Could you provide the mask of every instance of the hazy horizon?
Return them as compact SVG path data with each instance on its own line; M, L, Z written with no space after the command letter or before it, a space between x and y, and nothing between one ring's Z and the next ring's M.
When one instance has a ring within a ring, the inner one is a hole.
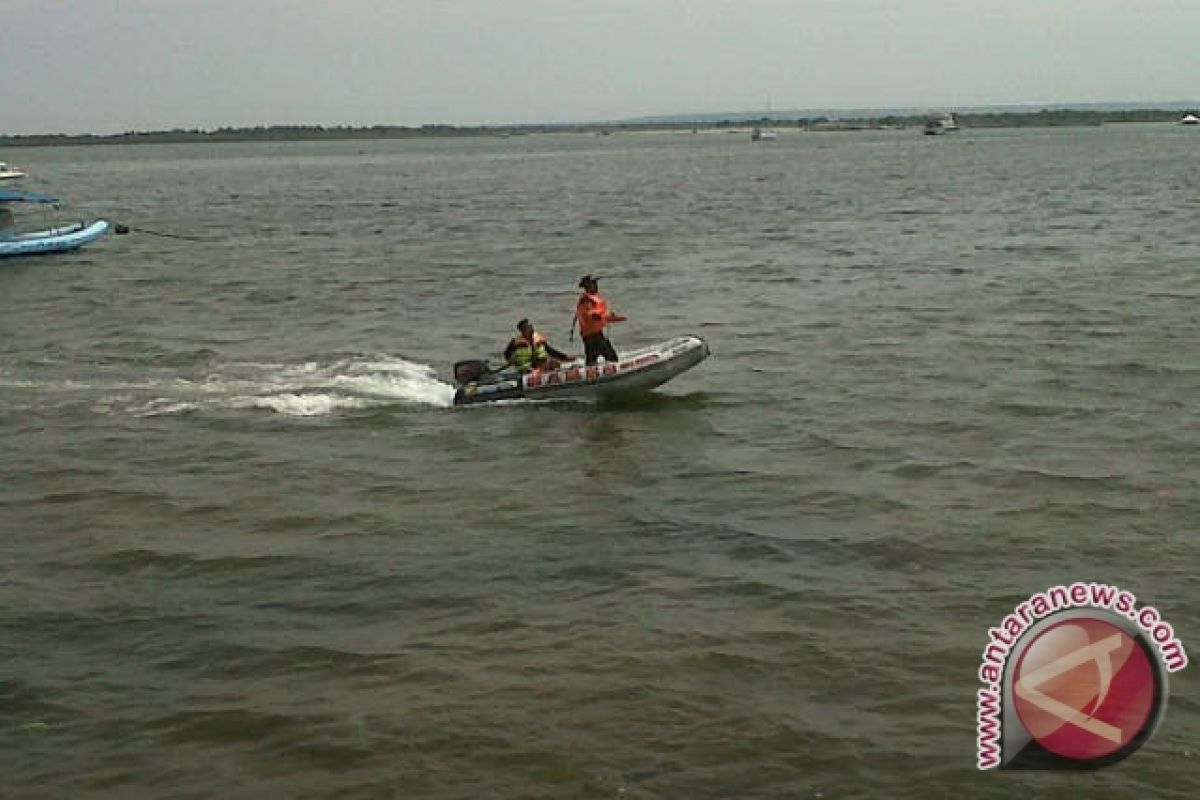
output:
M83 4L4 0L7 40L1 52L0 134L77 134L282 125L373 126L568 124L685 115L737 114L762 109L936 109L1112 103L1188 105L1200 60L1191 39L1200 26L1200 3L1154 0L1133 4L1120 0L1014 0L1001 6L980 0L910 0L904 4L870 0L603 0L442 0L345 0L337 4L307 0L96 0Z
M1118 110L1151 110L1195 113L1200 107L1200 101L1097 101L1085 103L1054 102L1019 105L982 105L870 108L773 109L747 109L736 111L701 111L646 115L621 119L608 119L533 121L502 123L461 124L434 122L415 125L402 125L384 122L353 124L337 122L315 122L259 123L243 126L223 124L208 126L134 129L106 132L81 132L43 131L25 134L14 134L0 131L0 137L57 137L120 136L130 134L155 134L180 132L209 134L224 130L244 130L280 128L312 128L362 130L373 128L404 128L441 127L471 129L545 128L581 126L680 124L713 124L726 121L737 124L768 118L781 122L796 119L823 117L848 120L888 117L918 117L939 115L949 112L958 114L989 113L1036 113L1041 110L1070 110L1082 112Z

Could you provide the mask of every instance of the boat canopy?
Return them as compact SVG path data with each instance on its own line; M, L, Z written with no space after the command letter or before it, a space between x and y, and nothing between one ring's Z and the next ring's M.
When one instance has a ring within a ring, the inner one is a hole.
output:
M0 203L11 202L57 203L60 202L60 198L43 194L10 190L4 189L0 189Z

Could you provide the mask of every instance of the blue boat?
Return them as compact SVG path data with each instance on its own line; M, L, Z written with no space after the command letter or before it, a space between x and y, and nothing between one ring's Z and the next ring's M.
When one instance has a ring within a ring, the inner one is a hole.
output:
M108 231L110 224L106 220L100 219L88 222L78 222L31 232L19 232L8 227L11 214L6 207L9 203L21 203L56 204L60 202L59 198L43 194L0 189L0 257L34 255L74 250L100 238Z

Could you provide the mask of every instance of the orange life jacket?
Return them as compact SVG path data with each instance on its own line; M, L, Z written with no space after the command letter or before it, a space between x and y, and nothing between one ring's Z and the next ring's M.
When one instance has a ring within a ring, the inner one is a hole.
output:
M580 297L577 303L576 314L582 337L587 337L603 332L606 324L609 320L610 313L605 300L597 293L590 293L584 292Z

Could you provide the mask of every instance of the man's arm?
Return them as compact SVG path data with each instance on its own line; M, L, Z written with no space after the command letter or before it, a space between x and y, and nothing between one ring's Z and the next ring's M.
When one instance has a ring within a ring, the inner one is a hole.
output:
M548 354L552 357L561 361L569 361L572 357L559 351L547 342L545 342L544 345Z

